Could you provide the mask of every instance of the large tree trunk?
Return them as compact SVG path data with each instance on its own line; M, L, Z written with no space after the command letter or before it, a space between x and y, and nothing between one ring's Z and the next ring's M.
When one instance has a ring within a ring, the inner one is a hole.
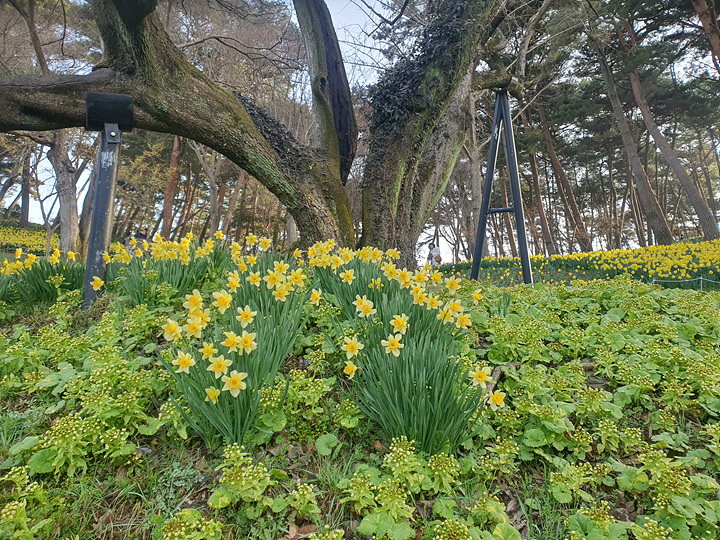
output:
M611 70L600 47L597 47L600 70L605 83L606 89L622 140L624 149L630 165L636 185L639 202L646 216L649 225L654 233L656 242L663 245L667 245L673 243L673 237L664 214L653 191L637 151L614 81Z
M472 76L468 73L458 88L455 96L436 127L412 172L405 171L404 180L399 183L397 194L388 194L385 185L373 184L363 190L363 228L362 245L393 246L401 251L400 264L410 267L416 266L417 240L445 190L455 164L469 133L472 124L466 112L466 105ZM379 164L370 162L366 167L366 176L369 168L374 170ZM385 166L397 167L397 163L385 162ZM392 198L380 199L382 193Z
M162 215L163 224L162 225L161 236L166 239L169 239L172 228L173 207L175 194L180 176L180 168L181 138L175 135L174 139L170 162L170 169L166 186L164 192Z
M56 189L58 194L60 225L60 249L65 252L78 251L79 225L75 174L74 168L65 148L65 140L66 134L64 130L55 130L52 135L53 142L48 157L56 175Z
M106 48L103 63L88 75L66 75L22 76L0 79L0 104L4 113L0 119L0 131L23 129L39 131L85 125L84 93L90 91L130 94L134 98L135 127L188 137L214 149L246 170L272 191L296 218L303 242L308 243L325 238L333 238L343 245L352 245L354 241L349 201L338 176L331 168L327 150L311 150L300 145L285 128L249 101L224 90L190 64L169 38L155 12L156 0L93 0L93 13Z
M443 190L465 138L467 120L463 118L445 118L455 110L464 117L466 96L469 89L469 74L474 71L474 60L480 44L486 41L494 29L491 22L497 9L505 5L503 0L472 0L458 3L453 0L444 0L433 5L431 23L425 28L416 57L398 64L386 73L373 90L370 123L371 142L363 179L363 233L361 244L398 248L406 254L402 262L413 265L417 239Z
M718 239L720 236L714 216L707 203L693 181L689 176L676 154L657 126L643 93L638 71L636 68L630 74L630 80L635 100L641 112L645 124L655 143L673 172L680 182L686 194L688 201L695 211L697 215L706 240Z

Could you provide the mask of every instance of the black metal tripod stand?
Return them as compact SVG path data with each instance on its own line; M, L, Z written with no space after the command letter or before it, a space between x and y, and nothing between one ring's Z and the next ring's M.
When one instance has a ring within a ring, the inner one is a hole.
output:
M491 137L477 233L471 275L471 279L477 280L479 272L485 238L488 215L498 213L513 212L515 216L519 254L521 261L524 283L533 284L532 270L528 251L518 167L507 89L499 89L497 93ZM500 129L503 128L505 152L510 180L512 199L512 206L501 208L489 208L500 137Z

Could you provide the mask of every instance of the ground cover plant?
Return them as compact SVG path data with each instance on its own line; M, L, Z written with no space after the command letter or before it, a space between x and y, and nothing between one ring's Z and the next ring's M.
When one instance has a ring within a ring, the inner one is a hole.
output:
M159 242L111 250L105 295L87 312L79 311L80 290L64 288L42 308L23 310L12 295L7 306L17 311L2 322L0 354L0 538L284 538L566 539L717 538L720 534L720 351L720 293L662 288L620 276L610 280L508 287L467 281L429 269L410 271L395 267L395 251L336 249L331 241L286 256L272 252L269 240L249 237L244 246L229 244L220 235L212 241ZM22 286L27 255L18 257L23 267L11 276ZM68 265L64 257L48 265Z

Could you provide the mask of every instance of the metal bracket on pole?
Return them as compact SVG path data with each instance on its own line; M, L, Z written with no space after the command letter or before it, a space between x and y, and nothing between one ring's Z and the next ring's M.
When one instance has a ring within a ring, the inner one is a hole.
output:
M112 207L115 195L121 143L121 131L131 131L133 124L132 97L124 95L87 93L86 98L86 130L101 131L101 139L95 166L96 184L88 247L84 280L82 309L87 309L97 298L101 291L93 288L92 282L96 276L104 281L106 276L106 265L102 254L109 248L113 217Z
M532 268L530 262L527 242L516 152L510 112L507 88L496 89L496 102L484 185L471 274L471 279L478 280L480 264L485 240L488 215L512 212L515 216L519 254L521 261L524 283L533 284ZM512 206L501 208L489 208L500 137L501 125L503 129L505 153L510 180L511 191L513 202Z

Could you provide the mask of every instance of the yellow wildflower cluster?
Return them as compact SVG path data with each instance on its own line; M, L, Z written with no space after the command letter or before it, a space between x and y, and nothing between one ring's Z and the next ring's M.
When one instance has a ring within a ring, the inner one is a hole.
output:
M46 235L44 231L37 229L32 230L15 227L0 225L0 247L4 250L13 250L18 248L35 253L41 253L45 251L46 241ZM59 249L59 240L57 234L52 234L50 248L53 249Z
M146 240L139 241L135 238L131 238L126 246L118 242L111 244L109 251L104 254L105 263L116 262L127 264L134 258L140 258L149 253L155 261L162 260L178 260L184 265L188 265L193 257L197 259L206 257L212 253L216 245L216 241L224 241L226 236L219 230L214 236L216 240L211 239L206 240L204 244L193 249L194 234L189 233L178 242L163 239L160 235L156 235L150 243ZM238 265L241 272L245 271L248 265L254 265L257 260L255 255L243 256L244 247L234 241L230 246L233 262ZM258 238L254 235L249 235L244 245L266 251L271 247L272 241L267 238Z
M37 258L34 254L30 253L24 254L21 248L17 248L14 254L16 261L10 262L6 259L4 260L0 269L0 274L7 275L11 275L19 273L24 268L31 268L34 263L36 262Z
M23 252L22 248L17 248L14 253L15 260L11 262L7 259L3 260L2 265L0 268L0 274L5 275L12 275L20 273L21 270L31 268L36 264L39 259L39 257L32 253L28 252ZM48 258L49 262L56 264L60 263L61 252L56 248ZM73 252L68 252L66 255L69 260L76 261L76 254Z
M207 300L197 288L186 295L183 306L188 312L179 320L168 318L163 329L163 336L167 341L176 342L183 339L203 340L203 332L213 317L211 310L216 312L221 316L234 307L237 314L235 318L243 330L239 333L230 330L222 332L223 340L216 344L211 341L202 341L202 346L197 348L202 360L207 362L201 369L208 371L223 383L222 389L212 385L205 388L206 400L215 405L223 392L227 392L233 397L238 397L247 386L248 373L232 370L233 361L230 354L249 355L258 348L256 340L258 334L246 330L259 313L248 305L234 306L236 292L246 286L263 287L270 291L276 302L285 302L293 291L304 287L307 276L301 268L291 269L289 264L283 261L273 261L273 269L267 269L263 276L256 255L243 256L243 250L236 242L230 246L233 261L238 267L227 273L226 288L212 293L212 299L206 308ZM185 265L184 259L190 257L190 244L193 236L188 235L178 243L165 241L158 237L150 246L142 246L155 260L178 258ZM190 374L197 363L193 355L180 349L172 362L177 374ZM269 240L251 235L246 238L246 245L268 250L271 244ZM205 245L195 250L195 259L208 256L215 246L213 240L208 240ZM129 257L128 250L115 248L113 257ZM218 347L223 347L223 354L218 354ZM216 238L222 240L221 232Z
M562 285L570 281L580 281L584 282L595 279L609 279L621 274L628 274L637 279L646 280L676 280L691 279L699 275L714 276L720 272L720 240L695 243L686 243L682 242L665 246L651 246L643 248L587 252L554 257L532 256L531 260L536 279L556 281ZM483 258L483 270L489 273L480 276L489 279L493 276L502 283L512 283L517 277L520 265L520 258L491 258ZM559 271L563 271L562 280L555 275ZM470 266L471 260L461 266ZM456 265L459 271L461 265Z

